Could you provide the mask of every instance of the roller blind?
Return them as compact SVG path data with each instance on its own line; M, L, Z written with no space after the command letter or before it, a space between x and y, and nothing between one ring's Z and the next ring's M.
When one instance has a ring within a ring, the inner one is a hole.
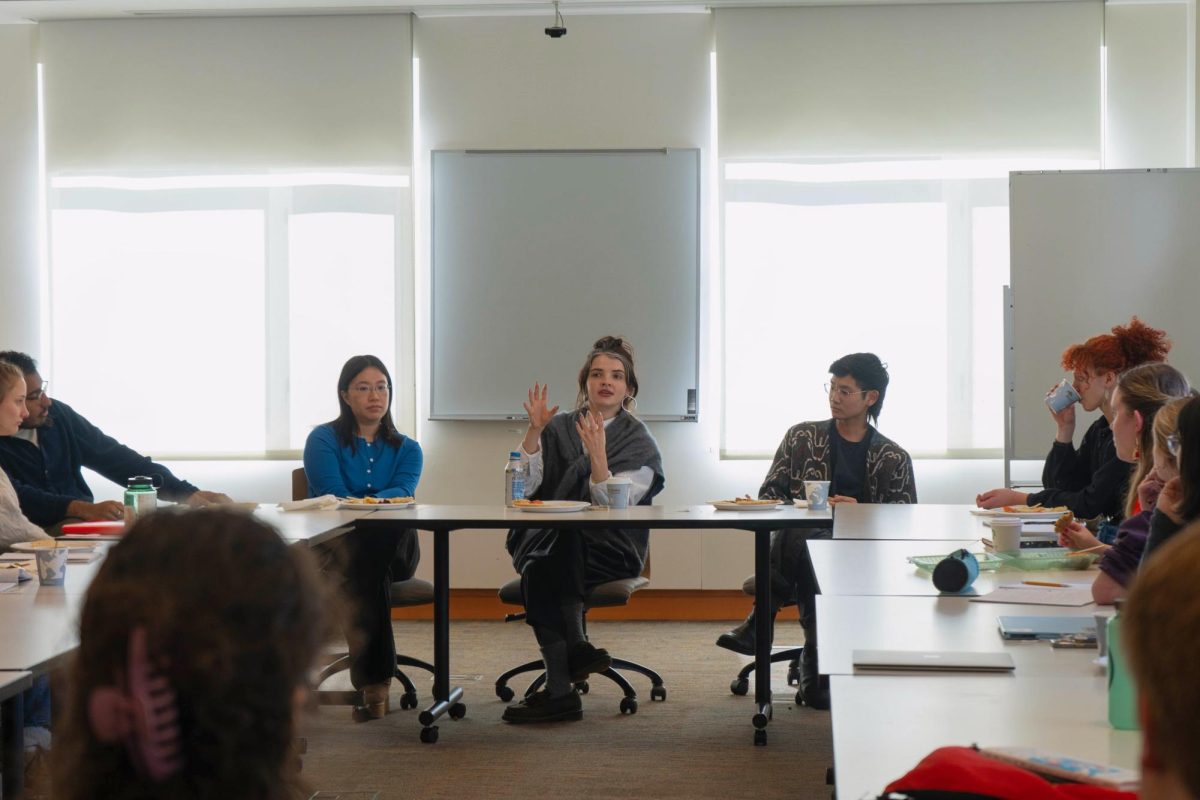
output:
M1093 2L721 9L716 12L720 156L730 158L872 155L1037 154L1043 156L1096 158L1100 145L1100 52L1103 28L1102 4Z
M41 58L44 64L48 166L52 173L139 169L269 168L406 169L411 162L411 24L409 15L48 22L41 26Z

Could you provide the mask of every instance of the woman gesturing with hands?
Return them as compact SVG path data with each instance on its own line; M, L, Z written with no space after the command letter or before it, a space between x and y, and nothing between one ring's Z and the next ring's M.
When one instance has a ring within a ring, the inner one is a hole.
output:
M521 447L529 466L525 495L536 501L566 500L608 506L607 481L614 476L629 480L629 505L648 505L664 484L661 454L646 426L631 413L638 390L631 346L619 337L603 337L594 344L578 376L579 391L574 410L562 413L549 405L548 388L535 382L524 405L530 421ZM527 624L533 628L546 668L546 687L506 709L504 719L512 724L581 719L582 703L572 684L611 666L609 653L589 643L583 629L584 598L593 587L609 581L636 577L642 573L648 551L649 530L624 527L581 530L567 528L511 529L505 544L521 577Z

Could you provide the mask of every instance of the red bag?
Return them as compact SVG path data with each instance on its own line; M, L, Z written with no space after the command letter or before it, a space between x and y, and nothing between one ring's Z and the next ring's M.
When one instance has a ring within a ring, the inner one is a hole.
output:
M1075 783L1053 783L1027 770L985 756L970 747L944 747L932 752L907 774L887 786L884 797L891 793L916 800L1086 800L1138 800L1134 793Z

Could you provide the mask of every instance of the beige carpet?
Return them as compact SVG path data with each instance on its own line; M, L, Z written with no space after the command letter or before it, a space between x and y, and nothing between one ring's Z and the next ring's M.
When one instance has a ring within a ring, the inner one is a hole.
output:
M315 791L377 791L382 798L829 798L824 775L833 762L829 713L796 706L781 663L774 669L775 712L766 748L752 745L753 685L747 698L731 695L728 683L746 659L711 644L729 623L595 622L589 627L592 641L621 657L647 664L662 673L668 693L666 702L650 702L648 680L632 676L640 707L634 716L619 713L620 692L610 681L593 676L582 722L513 727L499 720L505 704L494 695L493 684L497 674L536 655L532 634L523 623L461 622L451 626L454 685L463 686L468 713L463 720L440 719L440 742L430 745L420 743L417 711L398 711L399 683L393 693L393 711L386 718L362 724L352 723L348 708L322 707L307 722L308 752L304 759L304 774ZM428 660L432 650L432 628L428 622L396 622L396 639L401 651ZM431 682L425 673L414 674L423 709L430 699ZM800 630L794 623L780 627L780 643L799 643ZM531 676L515 685L519 697Z

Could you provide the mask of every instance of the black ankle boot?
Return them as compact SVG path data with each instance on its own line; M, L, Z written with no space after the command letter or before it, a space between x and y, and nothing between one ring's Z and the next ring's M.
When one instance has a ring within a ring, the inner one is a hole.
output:
M756 639L755 634L755 612L752 610L749 616L740 624L731 630L719 636L716 642L717 646L745 655L754 655Z
M801 699L805 705L818 710L828 710L830 706L829 678L819 674L817 663L817 655L816 646L806 644L802 650L800 662L801 672L799 693Z

